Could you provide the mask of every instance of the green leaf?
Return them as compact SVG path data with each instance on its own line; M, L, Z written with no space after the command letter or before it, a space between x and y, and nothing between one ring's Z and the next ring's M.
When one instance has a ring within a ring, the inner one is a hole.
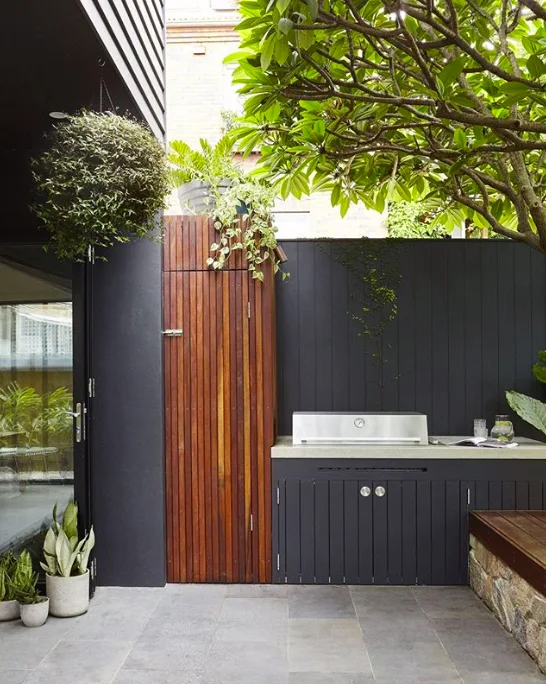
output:
M274 35L270 35L265 41L263 45L260 60L262 70L266 71L268 68L272 60L275 48L276 38Z
M286 35L293 29L294 23L290 19L283 17L285 18L281 18L278 24L278 28L280 32L284 35Z
M282 66L287 60L290 57L291 51L288 41L284 39L276 40L275 47L274 55L278 64ZM278 105L280 110L280 103L275 103Z
M445 65L439 73L438 77L444 88L446 90L455 82L462 72L464 65L464 58L458 57Z
M307 0L307 5L308 5L311 17L314 21L317 18L318 14L318 0Z
M539 364L534 364L532 367L533 374L536 379L540 382L546 384L546 366Z
M546 71L546 64L535 53L528 58L526 65L531 77L536 79L543 75Z
M509 389L506 393L506 398L510 407L524 420L542 432L546 435L546 404L536 399Z
M467 138L465 132L460 128L456 128L454 132L454 141L456 146L460 149L467 147Z
M529 89L528 86L522 83L509 81L502 84L498 89L503 93L509 95L525 95L529 93Z
M282 16L286 10L289 6L291 2L291 0L277 0L276 4L276 8Z

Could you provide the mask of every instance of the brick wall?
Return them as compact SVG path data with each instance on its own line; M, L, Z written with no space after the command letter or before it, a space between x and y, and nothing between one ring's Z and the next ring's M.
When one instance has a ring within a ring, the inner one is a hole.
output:
M238 48L238 35L234 29L238 17L233 11L216 11L211 8L211 0L167 0L167 140L181 139L195 147L201 137L215 143L222 134L222 110L240 110L239 100L231 80L233 66L223 64L224 58ZM345 218L341 219L338 208L332 208L329 194L318 193L300 201L293 199L278 203L277 223L282 239L310 237L385 237L384 216L359 206L352 207ZM169 213L179 213L179 206L176 193L172 194Z

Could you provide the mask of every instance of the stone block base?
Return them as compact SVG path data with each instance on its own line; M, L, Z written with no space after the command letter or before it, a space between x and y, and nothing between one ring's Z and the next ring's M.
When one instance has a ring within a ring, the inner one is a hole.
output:
M471 535L470 542L469 574L471 587L491 610L503 625L516 639L537 663L542 671L546 673L546 598Z

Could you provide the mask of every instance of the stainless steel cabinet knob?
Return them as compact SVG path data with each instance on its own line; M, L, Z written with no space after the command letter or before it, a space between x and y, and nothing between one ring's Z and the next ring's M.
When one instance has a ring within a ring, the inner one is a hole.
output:
M366 497L370 496L371 492L371 488L368 486L363 486L362 488L361 486L360 492L361 496Z
M376 496L381 497L382 497L385 495L386 491L384 487L382 486L378 486L375 488L375 492Z

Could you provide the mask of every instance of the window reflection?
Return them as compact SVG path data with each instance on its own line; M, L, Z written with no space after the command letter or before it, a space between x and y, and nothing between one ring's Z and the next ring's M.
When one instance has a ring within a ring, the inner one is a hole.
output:
M61 511L73 494L72 350L72 305L65 287L61 289L45 275L3 263L0 267L0 372L0 554L9 549L28 545L51 521L51 511L56 502ZM12 290L15 281L20 284L21 298ZM9 282L9 295L2 294L2 285ZM6 269L16 271L16 278L7 278ZM42 297L59 301L39 301ZM8 297L12 303L4 303Z

